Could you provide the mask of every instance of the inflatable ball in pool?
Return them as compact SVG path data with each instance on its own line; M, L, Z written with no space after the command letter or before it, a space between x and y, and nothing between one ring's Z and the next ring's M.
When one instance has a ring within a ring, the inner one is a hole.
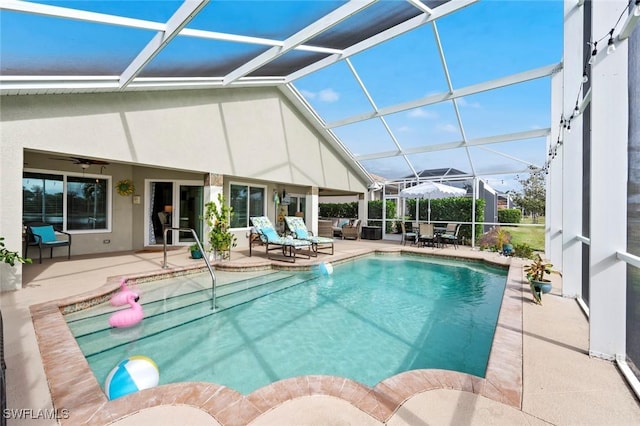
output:
M125 395L141 390L150 388L158 385L159 381L159 371L155 362L148 357L140 355L132 356L122 361L115 366L108 375L105 381L105 392L109 400L112 400Z

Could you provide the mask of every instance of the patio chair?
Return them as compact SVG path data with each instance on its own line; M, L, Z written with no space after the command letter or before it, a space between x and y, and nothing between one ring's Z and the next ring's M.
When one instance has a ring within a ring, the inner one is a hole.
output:
M415 232L413 232L413 228L412 224L409 223L410 226L412 226L410 233L406 231L406 226L405 222L400 222L401 226L402 234L402 239L401 241L405 246L408 239L409 240L411 241L411 245L415 245L417 241L418 234Z
M275 260L282 260L294 263L298 254L310 258L312 254L312 242L289 237L282 237L278 235L268 217L262 216L259 217L251 217L250 219L253 226L258 233L261 241L266 247L267 258L272 259L269 255L269 252L275 250L282 250L284 259L273 259ZM307 249L306 253L302 251L305 247ZM250 256L251 254L251 243L250 245Z
M339 218L333 218L331 222L332 224L332 235L335 237L342 237L342 228L346 225L348 225L350 221L349 219Z
M436 240L434 229L434 224L419 223L419 232L418 241L423 247L429 245L435 248Z
M285 216L284 219L287 227L290 232L294 234L296 239L310 241L312 244L312 249L317 257L318 249L330 248L332 256L334 253L334 242L333 238L314 236L311 231L308 230L302 218L298 217Z
M347 224L342 227L342 239L348 238L352 238L358 240L360 239L360 234L361 220L357 219L352 223Z
M440 239L443 244L450 243L454 244L454 249L457 249L458 243L458 235L461 224L448 224L447 229L444 233L440 235Z
M70 259L71 238L71 234L54 228L54 226L50 224L41 222L35 222L26 224L26 239L25 244L24 257L28 258L28 246L37 246L39 249L39 263L42 263L42 248L50 248L50 258L52 258L53 248L67 246L68 248L68 254L67 258ZM56 237L60 234L66 235L66 239L61 240Z

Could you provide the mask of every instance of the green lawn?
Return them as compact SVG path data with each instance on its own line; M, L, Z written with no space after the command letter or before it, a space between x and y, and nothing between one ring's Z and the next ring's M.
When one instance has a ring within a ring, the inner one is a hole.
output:
M511 234L512 239L511 244L515 245L525 243L529 245L534 251L544 251L545 247L545 236L544 225L535 227L529 226L503 226L502 228Z

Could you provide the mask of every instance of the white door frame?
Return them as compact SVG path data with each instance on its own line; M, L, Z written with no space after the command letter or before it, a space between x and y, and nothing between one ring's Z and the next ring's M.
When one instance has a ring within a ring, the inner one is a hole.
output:
M144 206L144 246L158 246L161 244L150 244L150 229L151 207L150 203L151 185L154 182L168 182L173 184L172 199L173 211L171 217L171 226L175 227L179 226L180 208L179 201L180 191L179 193L180 186L198 186L203 187L203 182L199 180L165 179L157 178L149 178L144 180L145 189ZM178 240L176 231L173 231L172 246L187 246L193 243L186 242L180 243Z

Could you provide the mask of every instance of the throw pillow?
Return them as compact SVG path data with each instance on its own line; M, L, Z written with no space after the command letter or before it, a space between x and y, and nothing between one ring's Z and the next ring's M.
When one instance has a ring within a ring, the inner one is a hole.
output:
M52 226L38 226L31 228L33 234L41 237L43 243L53 242L57 240L55 234L54 230Z
M273 228L265 228L261 230L263 234L267 239L267 241L272 242L277 241L281 238L280 237Z
M295 232L296 232L296 237L300 239L305 239L309 238L309 235L306 228L299 227L301 228L297 228Z

